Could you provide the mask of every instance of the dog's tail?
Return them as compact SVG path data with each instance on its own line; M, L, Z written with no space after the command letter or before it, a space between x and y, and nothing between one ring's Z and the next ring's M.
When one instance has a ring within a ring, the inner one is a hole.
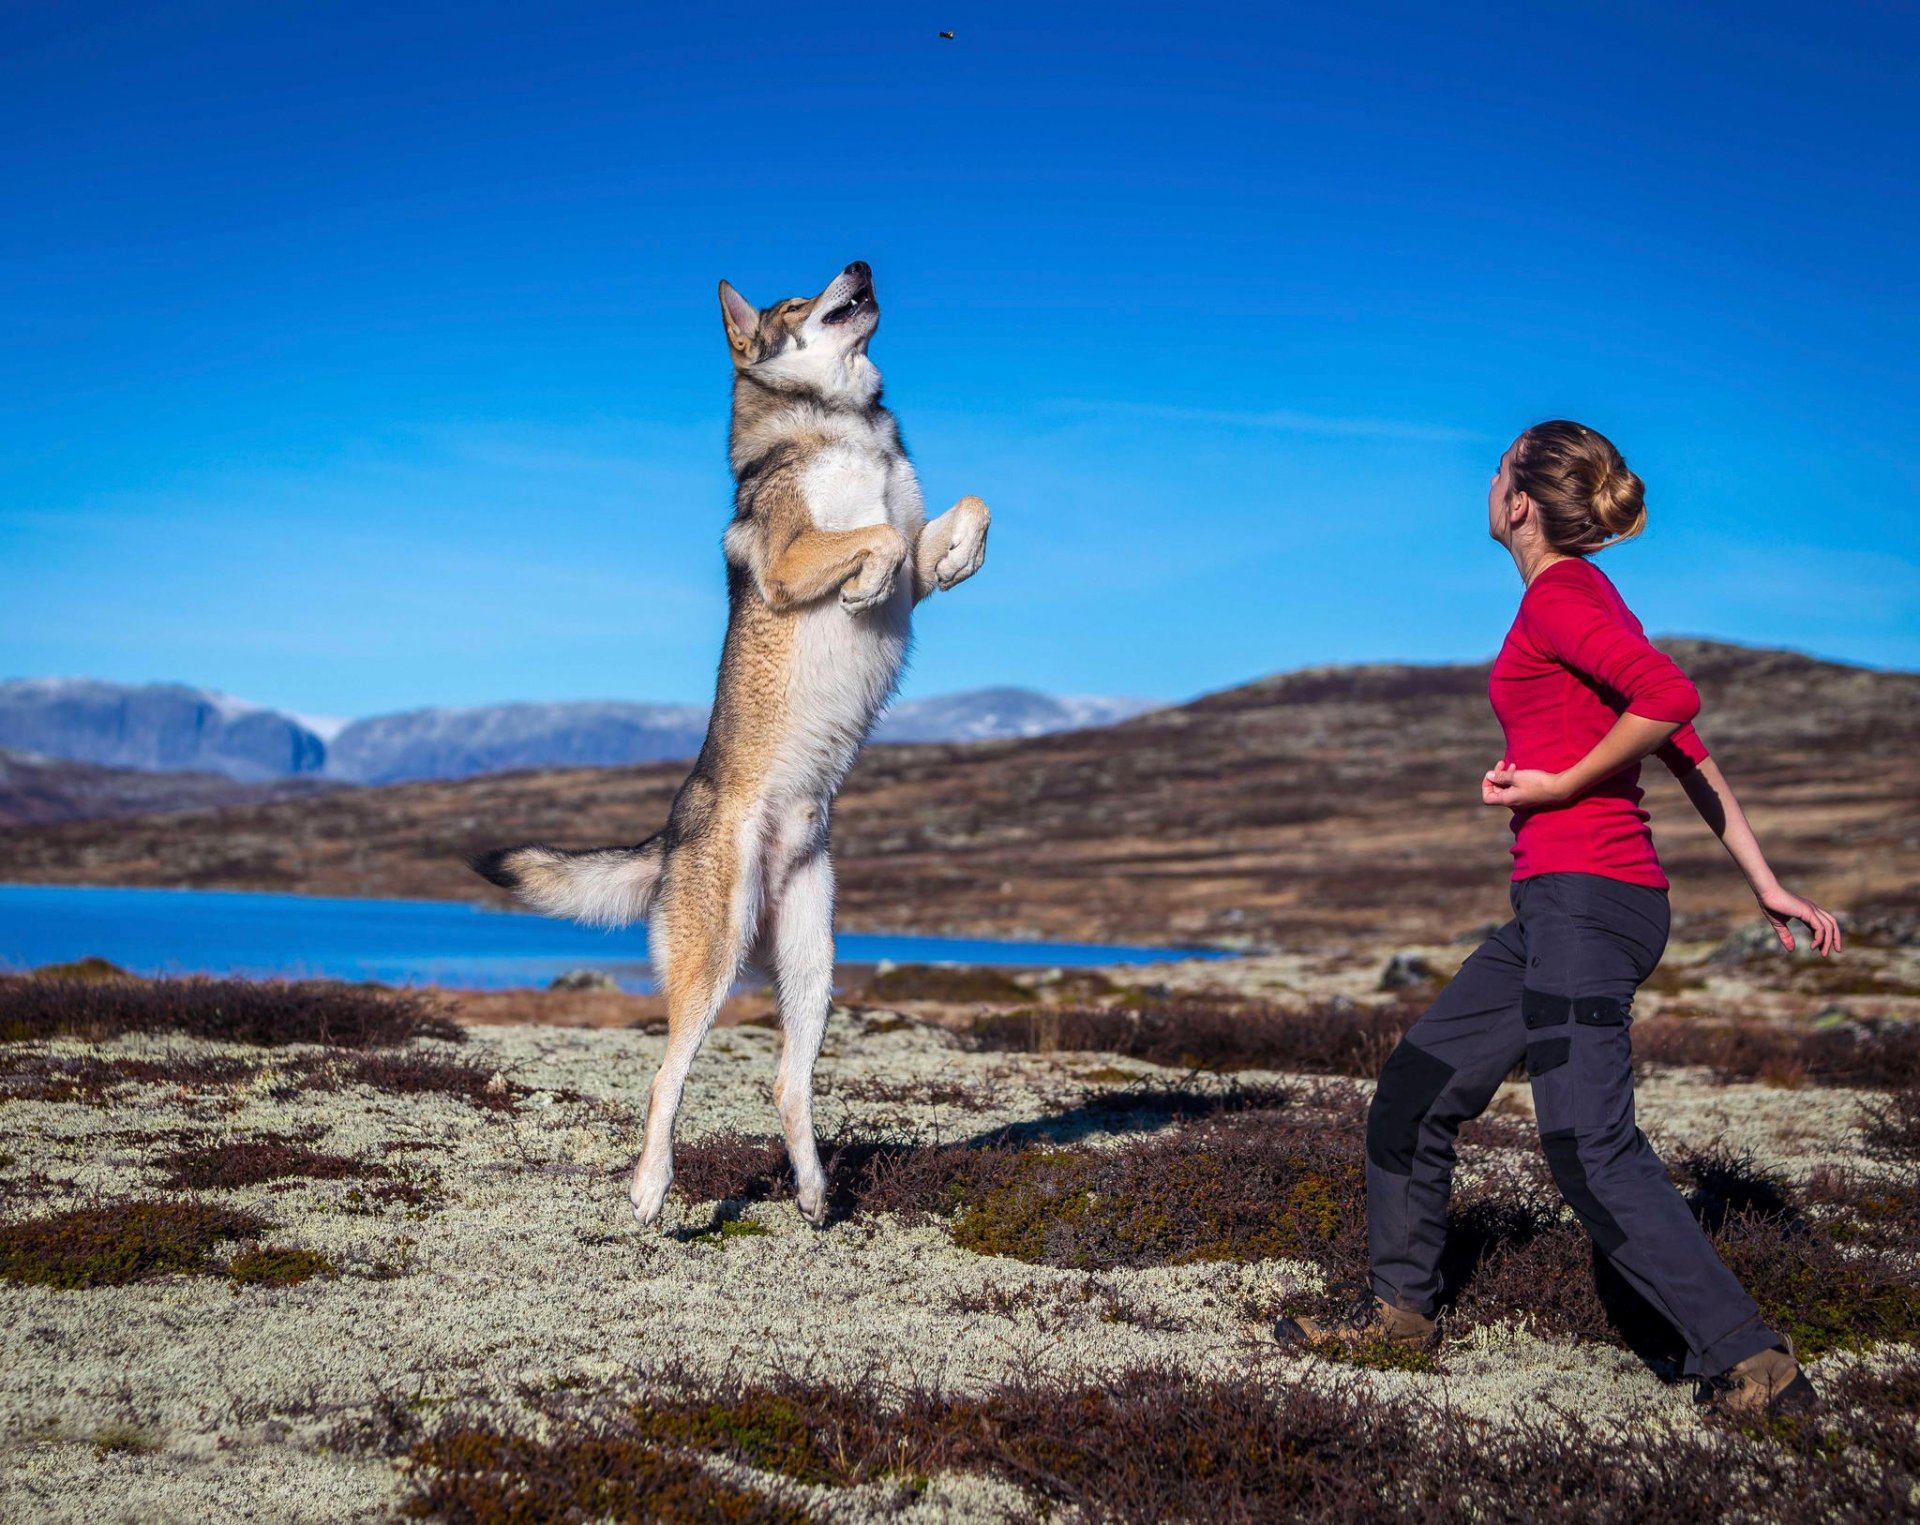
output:
M519 901L547 915L572 919L592 926L617 927L645 918L658 893L665 857L665 836L657 835L637 845L570 851L538 844L496 850L469 858L469 865L483 877L513 892Z

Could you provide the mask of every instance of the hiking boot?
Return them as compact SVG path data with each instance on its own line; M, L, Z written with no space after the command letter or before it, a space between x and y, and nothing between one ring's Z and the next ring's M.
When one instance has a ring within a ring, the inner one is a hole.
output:
M1789 1349L1771 1348L1742 1360L1726 1372L1703 1382L1701 1401L1714 1410L1733 1418L1767 1418L1808 1413L1818 1403L1818 1393Z
M1389 1345L1423 1349L1433 1345L1436 1335L1435 1321L1424 1315L1397 1307L1367 1291L1345 1314L1322 1317L1300 1316L1280 1318L1275 1327L1275 1336L1282 1345L1360 1344L1378 1341Z

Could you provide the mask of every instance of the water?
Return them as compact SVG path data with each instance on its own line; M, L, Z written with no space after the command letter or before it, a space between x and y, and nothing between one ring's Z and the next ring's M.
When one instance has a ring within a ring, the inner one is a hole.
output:
M142 975L208 974L253 977L307 977L488 989L545 985L562 971L603 970L629 991L651 990L644 927L604 932L552 920L461 903L327 898L246 892L0 885L0 968L19 969L95 955ZM836 948L843 965L889 961L1049 967L1147 962L1185 955L1179 949L841 933Z

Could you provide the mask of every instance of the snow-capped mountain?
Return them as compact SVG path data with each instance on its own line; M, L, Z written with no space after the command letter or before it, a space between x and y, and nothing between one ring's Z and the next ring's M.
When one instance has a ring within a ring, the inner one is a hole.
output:
M257 781L319 772L326 749L317 736L285 715L220 694L176 684L127 685L86 679L37 679L0 682L0 748L115 767L158 772L211 772L242 780Z
M470 708L428 709L380 716L350 723L339 732L328 749L327 773L357 783L378 784L410 779L444 779L523 768L562 766L608 766L690 757L698 752L707 725L707 708L607 702L515 703Z
M127 685L90 680L44 679L0 683L0 747L96 765L160 772L206 771L249 782L312 775L347 783L378 784L540 767L613 766L692 757L699 749L709 714L704 706L604 702L514 703L466 708L425 709L342 722L289 715L181 684ZM879 742L966 741L1029 736L1109 724L1155 707L1151 700L1057 696L1004 687L912 701L895 706L876 727Z
M1161 706L1158 701L1135 698L1090 696L1059 697L1019 688L992 688L895 704L877 726L874 739L885 742L962 741L1025 737L1111 725Z

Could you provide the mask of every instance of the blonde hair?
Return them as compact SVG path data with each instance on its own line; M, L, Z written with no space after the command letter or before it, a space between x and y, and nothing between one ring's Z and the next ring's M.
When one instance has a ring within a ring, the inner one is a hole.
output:
M1647 519L1643 484L1608 438L1576 422L1556 420L1533 425L1516 440L1508 466L1513 492L1527 492L1535 506L1543 534L1555 551L1583 557L1642 533Z

